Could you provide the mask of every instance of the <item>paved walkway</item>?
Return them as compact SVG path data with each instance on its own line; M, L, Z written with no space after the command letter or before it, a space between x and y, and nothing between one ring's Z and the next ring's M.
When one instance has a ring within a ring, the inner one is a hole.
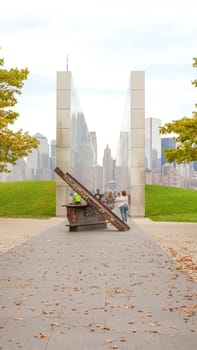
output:
M186 274L177 270L173 262L134 221L130 220L130 230L126 232L120 232L110 225L104 230L81 232L69 232L64 220L54 219L52 226L46 220L46 230L42 221L32 227L38 234L0 256L1 276L1 285L0 298L1 302L0 349L5 350L19 349L28 350L106 350L110 349L133 350L175 350L196 350L197 339L195 310L197 286L195 282L189 281ZM18 231L20 222L16 220ZM25 229L21 220L21 230Z

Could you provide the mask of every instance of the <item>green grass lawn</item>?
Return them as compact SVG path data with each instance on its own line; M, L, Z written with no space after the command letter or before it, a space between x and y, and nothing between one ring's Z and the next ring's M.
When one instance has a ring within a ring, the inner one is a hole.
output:
M49 218L55 216L55 196L56 198L55 189L55 181L19 181L17 182L6 182L0 183L0 217L40 218Z
M180 188L152 185L146 185L146 208L145 212L147 217L155 221L161 221L184 222L197 222L197 191L195 190Z
M37 218L49 218L55 216L55 181L20 181L18 182L0 182L0 217ZM153 185L145 185L145 216L155 221L191 222L197 222L197 191L187 189Z

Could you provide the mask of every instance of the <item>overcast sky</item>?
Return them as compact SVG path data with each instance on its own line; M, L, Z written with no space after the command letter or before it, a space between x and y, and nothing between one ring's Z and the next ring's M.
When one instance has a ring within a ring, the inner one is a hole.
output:
M56 137L56 72L66 70L66 57L68 53L68 68L72 73L89 130L96 131L99 150L99 158L100 162L107 142L112 151L114 157L124 110L130 71L135 70L144 70L146 81L146 108L145 113L146 117L160 118L163 124L169 121L192 115L197 98L196 90L191 82L196 76L196 71L193 67L193 57L197 57L197 0L189 0L63 0L50 1L40 0L18 0L2 1L0 12L0 56L4 58L6 68L14 67L23 68L28 67L30 73L28 79L25 83L16 109L21 113L15 127L28 131L32 135L39 132L48 138L49 142Z

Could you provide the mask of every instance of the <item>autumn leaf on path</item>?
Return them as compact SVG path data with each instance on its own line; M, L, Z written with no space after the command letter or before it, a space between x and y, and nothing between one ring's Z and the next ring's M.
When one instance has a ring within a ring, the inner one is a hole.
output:
M92 327L92 323L87 323L89 324L84 324L84 327L88 328Z
M197 272L197 267L196 263L192 260L192 257L188 256L183 256L176 259L177 264L176 269L179 270L185 270L191 273L193 273Z
M134 304L130 305L124 305L124 308L128 309L132 309L136 307L136 305Z
M185 263L192 262L192 258L189 256L184 256L179 258L178 257L177 262L181 263Z
M168 250L173 257L176 257L177 255L177 251L174 251L176 250L172 248L170 247L169 246Z
M103 340L107 343L112 343L113 341L113 339L105 339Z
M48 338L48 335L46 333L40 332L39 336L40 334L40 338Z
M154 333L152 334L157 333L159 332L157 330L147 329L149 330L144 330L144 332L149 333Z
M92 325L92 323L87 323L89 324L84 324L84 327L88 328L91 332L94 332L95 330Z
M17 306L19 306L23 304L23 301L16 301L15 304Z
M176 329L178 328L174 325L170 326L171 329Z
M104 325L96 325L96 327L102 330L106 330L109 331L110 329L110 328Z
M182 312L186 313L186 316L189 317L196 315L197 304L193 304L195 305L191 305L191 307L187 307L184 305L181 306L180 309Z
M51 327L52 328L60 327L62 325L59 323L53 323L50 325Z
M126 337L120 337L120 341L122 342L126 342L127 341Z
M197 294L196 293L189 295L190 294L185 295L185 298L188 300L196 300L197 298Z

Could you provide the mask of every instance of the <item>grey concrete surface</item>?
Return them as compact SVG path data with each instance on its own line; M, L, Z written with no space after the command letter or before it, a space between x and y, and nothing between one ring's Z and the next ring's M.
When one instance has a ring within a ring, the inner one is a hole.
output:
M47 220L45 230L43 222L33 225L32 229L37 230L37 234L11 249L0 256L1 275L0 308L1 313L0 320L0 349L5 350L19 349L32 350L54 350L58 349L81 350L119 349L124 350L170 350L174 349L183 350L196 350L197 344L195 307L197 287L195 282L190 281L185 273L177 270L173 262L157 244L135 223L130 219L130 230L125 232L119 232L110 224L106 229L83 232L69 232L64 220L54 220L51 226ZM0 221L0 228L6 230L6 226L2 226ZM23 220L20 229L24 230ZM19 220L16 225L21 225Z

